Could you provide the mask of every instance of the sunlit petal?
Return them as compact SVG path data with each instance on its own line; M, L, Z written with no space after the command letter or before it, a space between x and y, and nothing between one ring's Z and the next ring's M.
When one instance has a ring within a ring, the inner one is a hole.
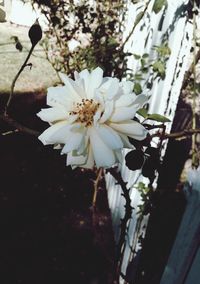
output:
M122 81L121 84L123 91L124 95L126 95L130 94L133 90L134 83L130 81Z
M88 92L90 81L90 74L88 70L86 69L85 69L79 73L79 77L84 80L83 81L84 83L83 82L85 92L87 97L88 97Z
M63 148L61 153L64 154L65 154L71 151L76 150L79 148L84 139L84 134L86 133L82 132L77 132L73 133L71 130L70 134L71 134L66 141L66 143L64 147Z
M136 95L132 93L130 93L126 95L123 94L117 99L115 103L115 107L119 107L128 106L133 103L136 98Z
M112 122L118 122L131 119L134 118L135 114L136 114L137 108L133 105L134 106L126 107L119 107L115 109L112 115L109 120Z
M64 127L69 127L68 123L65 121L61 121L63 122L59 122L51 126L44 131L38 138L44 145L51 144L58 144L63 142L61 142L52 140L51 138L55 133L61 129L66 128ZM63 138L63 134L61 130L62 136Z
M69 165L73 166L77 167L75 166L80 166L84 165L87 160L87 156L79 155L80 156L73 155L73 152L69 152L67 155L67 166Z
M94 157L91 145L88 150L88 154L87 161L86 160L85 164L81 167L91 169L94 167Z
M74 97L75 99L80 100L80 95L78 94L77 93L73 87L72 82L73 82L72 79L71 79L66 75L62 73L59 73L59 75L61 79L65 85L67 90L69 91L67 92L71 94L70 95Z
M54 107L61 106L65 107L67 109L65 110L71 109L72 104L74 99L72 95L71 97L70 91L69 93L67 89L65 86L61 86L57 87L49 87L47 91L47 105Z
M120 132L132 138L134 138L138 140L144 140L147 134L147 130L139 123L135 121L131 120L126 120L128 121L124 121L121 123L109 123L109 126L115 129L115 130Z
M102 140L99 136L95 128L93 126L90 130L90 140L92 149L94 156L95 162L97 167L110 167L114 164L116 160L115 156L113 152Z
M123 147L123 145L122 141L120 137L115 130L114 130L108 126L102 124L97 127L96 130L98 133L98 134L105 144L107 144L108 147L112 149L119 149Z
M92 71L90 75L90 79L88 80L90 80L89 87L87 91L87 97L89 98L93 98L94 96L94 90L98 88L102 82L103 74L103 70L100 68L98 67Z
M104 108L105 108L99 122L102 123L107 122L105 121L109 120L110 117L113 111L114 105L113 101L107 101L105 104Z
M37 112L37 116L41 118L43 121L52 122L66 119L68 118L68 114L65 109L61 106L59 107L55 107L51 108L43 109L38 113Z
M134 102L134 104L138 105L138 109L142 107L143 107L143 106L149 99L150 98L145 95L140 94L142 95L138 96L137 96Z

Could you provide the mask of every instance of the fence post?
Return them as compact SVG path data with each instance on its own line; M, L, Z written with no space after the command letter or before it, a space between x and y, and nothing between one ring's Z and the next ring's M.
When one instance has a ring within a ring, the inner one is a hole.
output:
M199 247L200 239L200 220L199 216L200 208L200 187L196 188L192 188L187 184L185 187L187 202L186 208L176 239L166 266L161 280L160 284L178 284L185 283L190 270ZM199 278L194 282L186 282L189 284L196 284ZM200 278L200 269L198 275Z

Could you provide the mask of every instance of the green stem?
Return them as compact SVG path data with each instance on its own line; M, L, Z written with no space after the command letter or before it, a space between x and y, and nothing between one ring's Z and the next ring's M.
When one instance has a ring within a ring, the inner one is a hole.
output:
M98 186L100 178L101 178L102 172L103 169L101 168L99 168L97 173L97 177L95 181L94 182L94 191L92 204L93 210L96 206L96 202L98 190Z

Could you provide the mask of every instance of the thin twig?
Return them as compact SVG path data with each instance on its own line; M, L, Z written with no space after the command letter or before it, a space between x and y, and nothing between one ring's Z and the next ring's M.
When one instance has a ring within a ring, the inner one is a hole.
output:
M148 1L146 4L146 5L141 15L139 20L137 22L136 20L129 34L126 38L122 45L121 46L119 50L121 51L121 49L122 51L125 45L128 41L132 35L135 29L140 22L144 16L151 1Z
M162 137L163 141L165 139L169 139L184 138L188 136L191 136L195 134L200 133L200 129L198 128L196 129L189 129L178 132L167 134L167 133ZM153 135L152 133L151 138L156 137L161 137L162 135L163 134L159 132L154 134Z
M20 132L21 132L37 137L40 135L40 132L37 131L29 128L19 123L15 120L9 116L4 114L2 115L0 115L0 120L4 121L5 122L9 125L16 129Z
M7 115L7 111L13 97L14 93L15 84L20 75L24 69L27 65L27 63L34 49L35 45L32 45L30 50L25 60L20 69L16 75L12 83L11 88L10 94L5 107L4 113L5 117Z
M103 169L101 168L99 168L97 173L97 177L95 181L94 182L94 191L92 204L93 210L96 206L96 202L98 190L98 186L100 178L101 178Z
M99 182L101 178L103 172L103 168L99 168L97 171L97 177L95 181L94 182L94 190L93 195L92 206L91 210L92 208L92 222L94 229L96 225L96 203L98 191Z

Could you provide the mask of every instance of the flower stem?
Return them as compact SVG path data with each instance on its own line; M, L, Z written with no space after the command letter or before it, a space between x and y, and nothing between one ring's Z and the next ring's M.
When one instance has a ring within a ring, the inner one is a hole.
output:
M103 168L99 168L97 172L97 177L95 181L94 182L94 189L93 198L92 205L93 211L96 206L96 202L98 190L98 187L99 181L102 175Z
M20 75L24 69L27 65L27 63L32 53L35 46L36 45L32 45L30 50L25 60L20 69L16 75L12 83L11 87L10 94L5 107L4 113L5 117L7 114L7 110L10 104L13 97L14 93L15 84Z

